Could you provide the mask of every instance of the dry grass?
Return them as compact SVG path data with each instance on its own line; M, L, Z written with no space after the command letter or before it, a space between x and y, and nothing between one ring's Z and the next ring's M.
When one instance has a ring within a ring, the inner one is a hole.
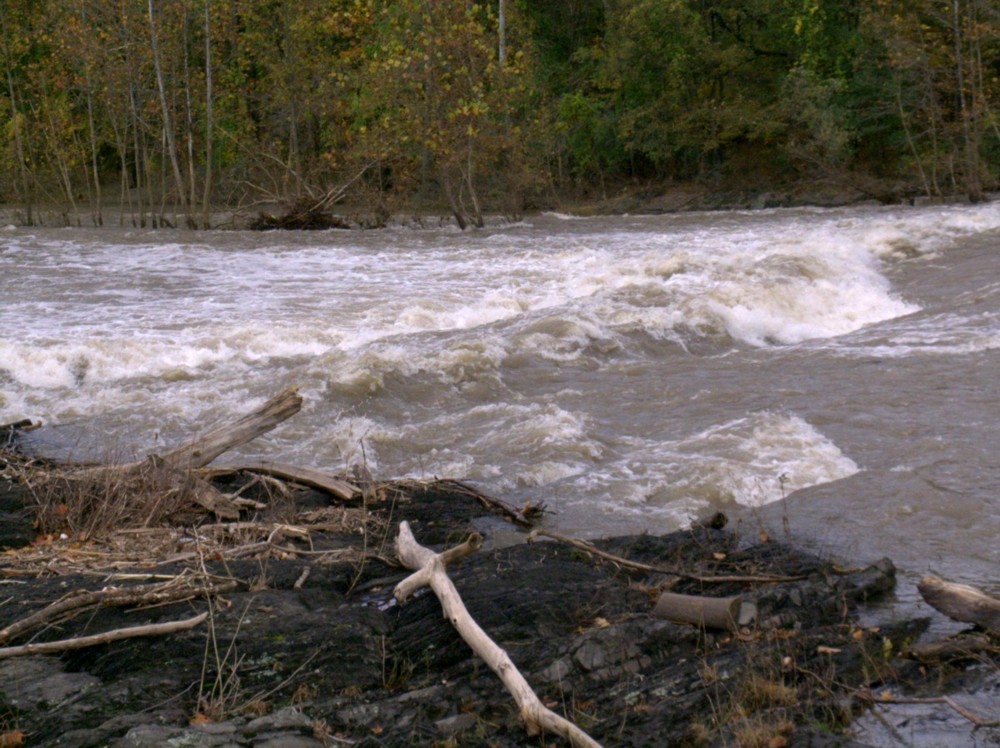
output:
M122 467L42 468L30 465L20 468L18 478L28 489L36 504L36 523L41 534L64 534L79 539L100 538L122 529L156 527L188 514L195 515L194 480L152 459Z
M123 568L151 562L191 562L200 553L211 559L260 559L309 555L311 560L361 562L367 552L359 542L338 550L316 551L312 541L322 533L351 538L383 538L389 533L386 519L366 506L330 506L300 513L295 506L298 487L267 475L248 473L225 484L228 494L199 477L197 471L182 472L154 458L115 466L55 465L3 452L3 476L22 485L32 500L37 534L34 545L3 554L3 574L9 576ZM218 497L237 512L220 522L205 505L207 496ZM379 485L375 495L385 496L385 489Z
M788 738L794 728L794 724L790 720L783 718L772 720L758 717L744 720L734 727L733 732L739 748L784 748L790 745Z

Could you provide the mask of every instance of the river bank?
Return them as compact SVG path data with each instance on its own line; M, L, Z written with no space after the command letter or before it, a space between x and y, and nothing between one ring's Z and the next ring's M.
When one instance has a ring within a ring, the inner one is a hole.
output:
M654 215L698 211L757 210L773 208L815 207L830 208L854 205L903 203L914 205L955 204L969 201L962 193L928 198L900 185L878 184L863 186L826 180L770 183L730 179L712 182L700 181L613 185L602 194L581 194L573 196L535 196L524 209L525 214L550 211L582 216ZM297 217L293 216L305 203L257 203L250 207L216 206L211 213L210 226L214 229L268 229L283 228L327 229L369 229L385 225L438 226L454 222L447 205L422 202L394 208L349 202ZM137 214L131 206L112 201L102 205L100 212L93 206L77 205L74 209L53 205L35 206L31 212L32 225L47 227L114 227L183 228L186 223L183 209L165 203ZM0 204L0 226L27 226L27 211L22 207ZM491 220L510 220L511 216L494 216Z
M400 522L408 522L421 543L442 550L477 532L486 537L485 547L447 569L473 618L505 649L546 706L578 725L604 746L839 746L894 745L856 724L896 703L912 704L961 690L964 703L1000 690L997 651L930 662L913 654L930 617L901 616L892 608L896 569L889 558L859 568L814 556L757 528L754 534L728 531L722 516L677 533L606 538L586 546L555 536L535 536L509 507L464 484L444 480L365 483L356 500L335 500L329 492L243 470L213 479L214 488L240 501L239 515L221 523L208 516L146 527L89 524L90 538L77 536L79 494L39 492L40 476L53 469L6 451L0 497L7 533L0 571L5 594L0 615L0 652L0 739L3 745L148 747L177 744L189 746L493 746L552 745L552 736L530 739L499 679L461 641L430 593L399 605L392 589L410 573L400 567L391 548ZM662 618L653 609L663 591L702 598L739 597L754 613L731 628L698 627ZM193 620L198 624L155 636L108 634ZM948 742L955 745L972 732L980 701L956 717L967 722ZM25 643L54 651L12 652ZM977 733L1000 737L996 722ZM106 494L107 502L147 500ZM102 635L88 647L65 644Z

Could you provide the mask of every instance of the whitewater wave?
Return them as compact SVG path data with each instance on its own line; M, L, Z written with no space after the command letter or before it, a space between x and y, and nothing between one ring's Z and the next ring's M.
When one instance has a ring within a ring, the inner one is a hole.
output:
M675 441L653 442L636 438L620 458L551 488L566 523L573 523L580 512L593 512L595 501L604 515L617 516L624 527L634 525L637 517L647 517L665 531L684 526L705 513L730 506L759 507L782 499L794 491L846 478L858 472L860 468L820 431L796 415L768 411L752 414ZM577 498L587 496L585 503Z

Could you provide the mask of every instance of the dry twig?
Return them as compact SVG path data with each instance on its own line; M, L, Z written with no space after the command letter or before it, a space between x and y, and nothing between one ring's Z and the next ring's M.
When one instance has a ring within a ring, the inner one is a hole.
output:
M586 542L546 531L536 530L530 533L528 540L530 542L537 536L550 538L609 561L617 565L642 571L653 573L667 574L702 583L780 583L798 581L807 578L802 576L757 575L716 575L710 576L696 575L673 568L651 565L638 562L598 549Z

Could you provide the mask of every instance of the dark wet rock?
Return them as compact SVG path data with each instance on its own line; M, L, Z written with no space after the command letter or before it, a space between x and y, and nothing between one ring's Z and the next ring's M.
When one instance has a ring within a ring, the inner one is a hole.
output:
M633 572L556 541L483 549L448 570L474 619L502 646L545 702L609 746L749 745L748 730L769 729L792 745L853 745L842 732L863 704L853 697L854 690L930 677L896 655L923 630L923 620L860 625L863 606L892 595L896 570L888 559L850 572L787 545L768 543L747 547L738 536L710 526L686 532L613 538L596 543L607 552L688 574ZM130 639L71 652L0 660L0 723L17 724L32 746L314 746L349 741L358 746L434 745L515 746L550 744L526 736L514 705L496 675L474 655L442 616L438 600L426 589L401 608L392 597L393 586L408 573L381 559L318 562L315 549L345 548L358 538L333 532L313 535L310 546L293 538L284 544L302 553L254 560L205 560L205 572L240 583L213 601L211 623L166 637ZM461 540L471 527L483 527L491 512L462 491L409 485L372 504L371 511L410 521L419 542L440 548ZM654 597L664 585L684 595L742 596L758 606L758 624L734 634L674 624L651 616ZM140 579L113 580L98 573L67 573L39 577L17 576L0 606L0 628L73 591L143 583ZM35 641L62 639L126 626L180 619L209 608L205 599L141 609L99 608L31 633ZM775 584L697 581L693 576L766 574L793 577ZM178 562L121 571L179 575L187 567ZM305 491L294 499L299 507L321 508L326 499Z
M0 489L0 550L21 548L31 543L36 534L33 526L34 516L32 507L33 503L27 493L21 486L8 482ZM0 476L0 481L6 480Z

